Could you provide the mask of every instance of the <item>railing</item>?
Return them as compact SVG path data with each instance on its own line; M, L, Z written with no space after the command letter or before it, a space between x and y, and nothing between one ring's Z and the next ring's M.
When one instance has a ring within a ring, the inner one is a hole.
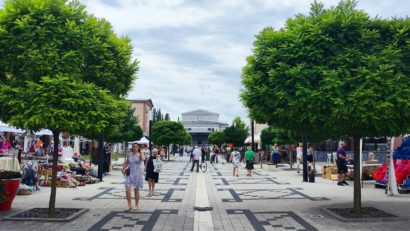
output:
M373 159L378 160L379 163L383 163L386 159L387 154L391 153L387 151L363 151L362 154L362 160L365 161L369 159L370 152L371 153L373 153ZM333 160L336 160L337 157L336 152L320 151L315 151L314 154L316 162L331 162L332 154L333 156ZM346 153L348 157L353 159L353 151L346 151Z

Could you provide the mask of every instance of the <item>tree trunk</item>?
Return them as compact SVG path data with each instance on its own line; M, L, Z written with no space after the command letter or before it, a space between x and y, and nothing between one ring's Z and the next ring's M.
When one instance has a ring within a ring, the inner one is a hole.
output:
M58 157L59 137L60 131L53 130L54 145L53 158L52 174L51 187L51 192L50 196L48 214L50 215L54 215L55 211L56 195L56 191L57 173Z
M124 150L123 154L126 155L127 154L128 144L125 140L124 143Z
M98 146L98 177L102 183L104 168L104 163L105 159L104 152L104 138L102 135L99 137Z
M361 192L361 179L360 172L361 174L360 167L360 157L361 159L360 152L360 137L356 136L353 137L354 147L354 206L353 210L355 216L362 216Z
M92 163L93 154L94 146L94 139L92 139L91 148L90 150L92 151L89 153L90 157L90 162L89 160L90 167Z
M303 143L303 154L302 158L303 164L303 180L304 182L308 182L308 178L307 163L307 136L305 135L304 134L302 139Z

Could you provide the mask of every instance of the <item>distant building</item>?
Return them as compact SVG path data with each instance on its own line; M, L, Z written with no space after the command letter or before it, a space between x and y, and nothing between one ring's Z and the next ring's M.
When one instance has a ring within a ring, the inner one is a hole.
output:
M183 113L182 114L182 122L185 128L191 136L193 145L204 145L209 144L208 137L209 133L213 131L222 131L229 126L228 124L219 122L219 114L201 109Z
M149 118L150 120L152 114L152 110L154 106L151 99L130 99L128 100L131 104L131 108L135 108L134 115L134 116L138 118L139 122L139 124L143 131L143 135L148 137L149 133Z

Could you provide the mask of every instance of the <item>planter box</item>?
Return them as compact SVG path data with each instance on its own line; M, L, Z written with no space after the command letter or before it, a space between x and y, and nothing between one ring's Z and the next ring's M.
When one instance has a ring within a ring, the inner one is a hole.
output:
M1 181L0 179L0 183L4 185L5 193L6 200L4 202L0 203L0 211L7 211L11 209L11 206L14 199L18 191L21 180L22 179L2 179Z

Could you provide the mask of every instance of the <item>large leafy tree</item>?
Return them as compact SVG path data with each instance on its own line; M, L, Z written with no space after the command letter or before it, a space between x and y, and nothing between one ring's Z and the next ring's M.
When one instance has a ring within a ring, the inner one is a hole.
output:
M322 4L314 2L309 15L299 15L289 19L283 29L266 28L256 36L253 55L249 57L243 71L243 84L245 88L240 97L248 109L252 118L259 122L268 122L276 127L308 135L312 133L354 137L355 179L359 179L359 137L369 137L394 136L404 133L410 125L410 68L407 64L410 56L410 19L372 19L363 11L355 9L356 1L346 0L329 9L324 9ZM356 180L354 186L354 213L361 216L361 194L360 181Z
M231 126L227 127L223 132L224 142L227 143L232 143L236 146L239 147L244 145L245 140L247 137L249 133L249 129L247 125L239 118L241 117L235 117L233 121Z
M168 147L171 144L179 144L181 145L186 144L190 144L191 142L191 137L187 131L185 129L182 123L173 121L165 120L161 120L163 121L159 121L153 126L152 131L152 135L153 143L157 145L164 145ZM168 158L169 160L169 156L168 154Z
M9 123L21 128L29 130L39 130L42 128L48 128L53 132L54 142L52 179L49 209L49 213L53 215L55 208L58 155L59 136L60 132L65 131L77 134L86 134L92 132L104 133L107 129L112 129L125 115L127 104L126 100L118 100L111 96L108 91L100 90L93 84L85 84L76 82L69 78L61 76L53 78L45 77L38 83L30 82L24 87L10 87L6 86L1 88L0 96L0 100L6 100L10 107L10 113L14 115L9 119Z
M58 131L67 131L83 135L105 135L118 128L119 123L125 114L126 107L118 97L125 95L130 88L138 67L136 61L131 60L132 48L127 37L117 37L114 33L110 24L106 20L96 18L85 11L85 7L77 1L59 0L7 0L0 12L0 91L3 104L0 110L0 119L23 128L31 130L46 128L53 130L54 138L58 140ZM53 180L49 209L50 213L54 212L55 202L55 180ZM49 84L57 88L62 88L62 92L48 90ZM56 168L53 168L53 179L55 179ZM53 162L57 163L57 157L55 153ZM46 94L39 98L41 90ZM37 113L31 113L35 107ZM67 83L67 89L62 85ZM30 93L35 91L37 95ZM9 97L14 94L14 98Z
M222 145L224 141L223 132L221 131L215 131L211 132L208 136L208 139L211 144L217 144L215 145L221 146Z

